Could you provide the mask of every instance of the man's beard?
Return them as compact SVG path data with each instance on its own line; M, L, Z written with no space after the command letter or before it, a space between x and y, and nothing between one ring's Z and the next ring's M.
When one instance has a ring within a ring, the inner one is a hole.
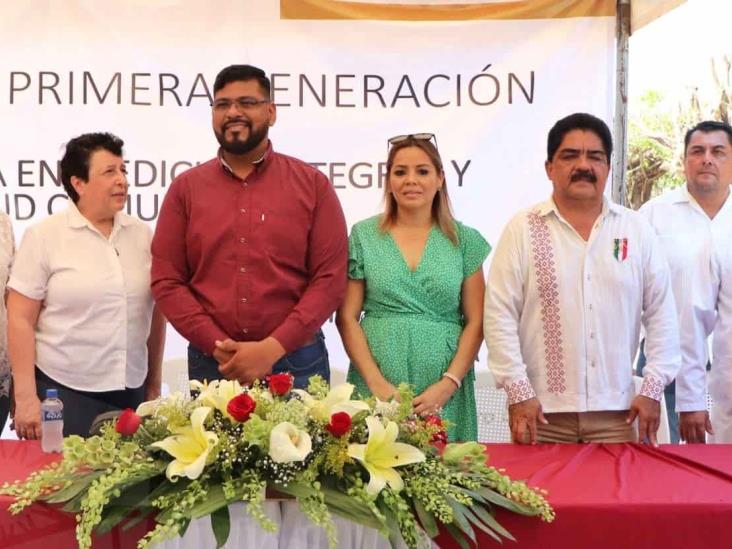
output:
M234 138L228 142L225 137L226 129L224 128L223 132L215 131L215 135L222 149L230 154L241 155L248 153L261 144L263 140L267 138L268 132L268 126L264 123L259 129L249 124L249 135L244 141L238 138L239 132L232 132Z

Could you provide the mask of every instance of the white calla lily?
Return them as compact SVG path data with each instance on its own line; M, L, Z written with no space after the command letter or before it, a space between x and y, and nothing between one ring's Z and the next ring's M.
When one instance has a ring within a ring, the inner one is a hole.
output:
M204 405L218 409L223 415L233 421L232 416L228 413L227 408L229 401L243 392L243 388L237 380L217 380L207 383L202 383L193 379L190 383L191 387L200 391L200 393L196 400L200 402Z
M398 435L398 426L390 420L385 427L379 419L370 415L366 420L369 434L367 444L350 444L348 448L348 455L353 458L359 460L369 473L370 477L366 492L375 496L388 484L394 491L400 491L404 485L400 475L394 467L425 461L425 456L417 447L404 443L395 442Z
M303 461L310 453L312 449L312 440L308 433L299 429L290 422L281 422L272 429L270 435L269 454L273 461L280 463L286 463L296 461Z
M360 411L369 410L369 405L363 401L350 399L354 389L353 384L345 383L331 388L327 395L321 400L314 399L311 395L302 390L294 390L295 393L300 396L309 410L310 416L319 421L326 423L330 421L332 414L340 412L345 412L352 416Z
M147 401L143 402L137 407L136 412L140 417L143 417L153 415L155 411L160 404L161 401L158 399Z
M189 398L181 392L174 392L165 397L161 397L148 401L143 402L136 408L136 414L142 417L154 415L160 407L165 406L177 407L182 405Z
M161 448L175 458L168 466L166 470L166 476L171 480L183 475L191 479L197 479L201 474L208 458L218 441L218 437L214 432L206 431L204 427L205 419L211 411L211 407L198 407L191 413L191 424L171 429L175 434L161 441L152 443L151 446Z

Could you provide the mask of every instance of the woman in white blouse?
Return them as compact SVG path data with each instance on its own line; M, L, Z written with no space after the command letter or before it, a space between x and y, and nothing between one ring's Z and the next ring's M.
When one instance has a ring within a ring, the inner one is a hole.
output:
M56 388L64 405L64 435L88 435L90 425L98 414L117 409L134 408L141 402L159 396L165 320L154 308L150 288L150 252L151 230L144 223L123 213L128 187L121 140L111 134L92 133L69 140L61 165L61 180L71 200L66 210L53 215L27 229L17 253L8 285L8 346L14 381L16 432L20 438L40 438L40 402L49 388Z
M11 374L9 362L7 356L7 321L4 294L14 253L14 240L12 227L10 219L5 213L0 212L0 434L3 430L8 416L10 404L10 382Z

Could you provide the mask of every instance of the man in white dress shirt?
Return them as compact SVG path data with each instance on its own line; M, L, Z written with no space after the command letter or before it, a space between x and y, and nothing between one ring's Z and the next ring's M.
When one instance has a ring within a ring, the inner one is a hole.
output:
M559 120L549 132L545 168L554 188L550 199L514 216L506 227L494 253L487 286L484 317L490 367L498 384L507 390L512 437L515 442L623 442L637 439L631 422L638 417L638 438L656 444L662 390L675 376L680 366L677 320L666 260L651 226L638 213L609 202L604 195L613 145L608 125L590 114L578 113ZM647 364L640 394L635 395L632 364L638 345L641 323L646 329Z
M720 282L717 300L717 317L713 335L713 365L710 373L709 390L713 400L712 409L712 422L714 426L714 433L710 436L709 441L716 443L732 444L732 235L728 232L726 241L727 245L715 251L714 271L718 276Z
M715 325L719 288L720 268L724 267L724 251L732 245L732 200L728 200L732 178L732 127L723 122L705 121L690 129L685 135L684 168L687 185L670 191L646 203L640 210L650 221L660 238L670 267L672 286L678 312L682 358L682 366L676 378L676 410L679 414L679 433L682 440L693 443L705 443L705 432L713 433L706 402L706 366L709 360L707 341ZM732 392L732 387L727 387L727 392ZM724 383L716 383L720 389ZM725 369L720 365L720 374Z

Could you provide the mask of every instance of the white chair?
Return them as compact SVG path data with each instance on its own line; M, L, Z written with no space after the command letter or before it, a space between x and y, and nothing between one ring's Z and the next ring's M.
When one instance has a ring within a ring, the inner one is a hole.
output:
M335 387L342 384L346 382L346 371L338 369L331 368L330 373L330 383L331 387Z
M657 435L657 442L660 444L670 444L670 432L667 412L667 408L664 393L661 394L660 409L660 423ZM637 394L639 393L643 382L643 378L638 376L633 376L635 392ZM635 424L637 430L637 421L636 419Z
M175 358L164 360L162 366L162 385L161 394L164 396L176 392L180 392L184 394L189 391L188 378L188 363L186 358Z
M475 390L478 430L478 441L483 442L511 442L511 437L508 416L507 398L504 390L495 388L495 384L492 375L484 368L476 372Z

